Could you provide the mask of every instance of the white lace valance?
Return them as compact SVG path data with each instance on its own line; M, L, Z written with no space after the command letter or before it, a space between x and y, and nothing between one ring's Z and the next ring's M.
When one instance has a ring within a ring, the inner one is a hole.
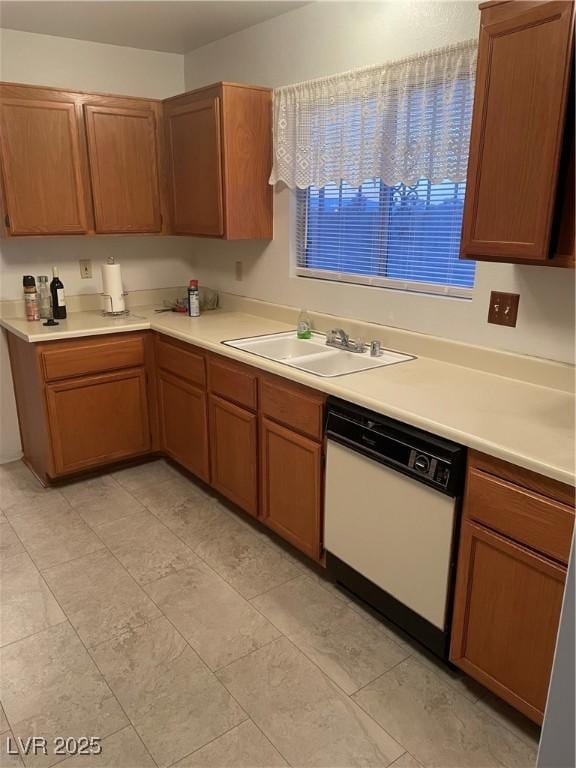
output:
M321 187L329 183L344 181L355 186L368 179L379 178L391 187L399 183L414 185L421 177L437 183L447 179L456 182L466 178L477 47L476 41L468 41L398 61L280 88L274 91L274 160L270 183L283 182L291 188Z

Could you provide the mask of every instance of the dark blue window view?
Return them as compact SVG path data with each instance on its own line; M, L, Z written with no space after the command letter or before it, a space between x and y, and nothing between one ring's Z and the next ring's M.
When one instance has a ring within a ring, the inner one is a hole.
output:
M372 276L403 281L469 288L474 284L475 263L458 259L462 220L465 184L446 181L434 184L422 178L414 186L398 185L389 187L379 180L366 181L358 188L344 183L298 191L298 266L313 270L318 270L347 275L350 281L356 274L361 282Z

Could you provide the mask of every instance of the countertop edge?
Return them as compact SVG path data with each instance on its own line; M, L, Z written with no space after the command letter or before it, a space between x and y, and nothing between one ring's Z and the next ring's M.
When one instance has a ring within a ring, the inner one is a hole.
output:
M127 326L117 327L67 330L64 336L61 332L38 334L26 334L6 318L0 318L0 326L27 342L36 343L67 339L151 330L234 360L263 371L295 382L329 395L348 400L353 403L464 445L470 448L571 486L576 486L576 474L536 459L516 453L497 444L406 410L392 406L383 401L351 392L343 395L342 377L333 379L316 376L265 358L259 357L219 342L210 341L179 330L164 326L160 318L141 318Z

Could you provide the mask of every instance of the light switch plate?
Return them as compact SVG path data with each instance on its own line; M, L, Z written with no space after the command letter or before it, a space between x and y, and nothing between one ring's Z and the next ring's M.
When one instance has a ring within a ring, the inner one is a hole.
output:
M488 323L497 324L512 327L516 327L520 295L518 294L492 291L490 297L490 301L488 317Z
M80 274L82 279L92 279L92 264L91 260L79 260Z

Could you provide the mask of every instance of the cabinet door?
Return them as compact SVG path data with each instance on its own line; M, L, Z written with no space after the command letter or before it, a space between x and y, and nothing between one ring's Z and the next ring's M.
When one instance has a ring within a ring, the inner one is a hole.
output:
M207 396L203 391L174 376L161 371L158 378L158 383L162 445L167 454L187 469L205 481L209 482L208 424L207 411Z
M257 496L257 416L240 407L210 394L210 449L212 485L233 502L250 514L256 516L258 511Z
M316 559L320 556L321 539L322 461L322 448L319 444L263 417L261 429L261 452L262 518L267 525L308 555Z
M139 368L119 372L78 378L46 386L47 407L56 474L63 474L113 462L121 459L146 453L150 448L150 436L145 369Z
M104 104L84 104L96 231L101 233L160 232L162 226L160 208L158 170L156 116L153 106L134 107L108 106Z
M87 222L78 115L74 100L2 98L0 106L0 142L5 199L8 217L8 231L13 235L77 234L87 232Z
M563 141L564 122L570 79L573 3L560 1L533 4L518 2L487 8L482 15L467 187L464 210L461 256L474 258L483 257L499 261L545 262L549 257L551 229L555 203L558 168Z
M564 568L480 526L465 520L461 534L451 650L451 661L536 722L542 722L559 621L566 572Z
M172 227L175 234L222 236L224 230L223 217L220 112L220 99L215 96L211 98L192 98L184 102L180 100L175 104L167 104L165 109L171 182L172 212Z

